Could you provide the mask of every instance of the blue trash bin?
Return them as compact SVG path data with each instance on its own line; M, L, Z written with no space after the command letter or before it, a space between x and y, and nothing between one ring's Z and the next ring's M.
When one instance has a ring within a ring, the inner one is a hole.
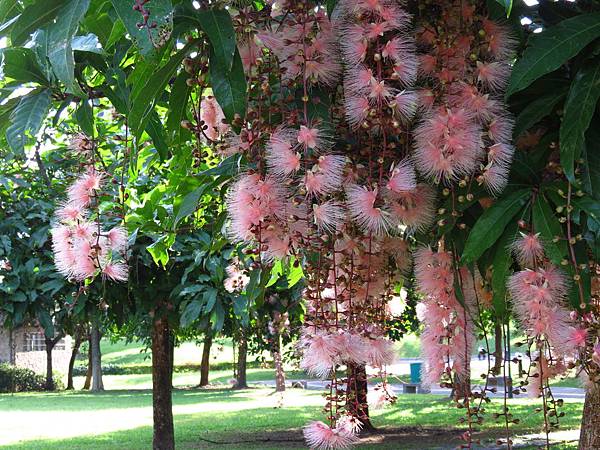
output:
M410 382L413 384L417 384L421 383L421 374L422 362L412 362L414 363L410 363Z

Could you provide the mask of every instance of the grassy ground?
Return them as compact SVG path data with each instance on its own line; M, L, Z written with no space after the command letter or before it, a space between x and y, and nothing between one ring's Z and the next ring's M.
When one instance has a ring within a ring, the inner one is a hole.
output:
M96 394L77 392L0 395L0 448L40 450L101 449L146 449L151 447L152 429L151 391L146 390L117 390ZM297 390L288 391L282 401L268 389L233 391L229 389L181 389L174 392L174 411L178 449L222 448L268 450L303 447L300 429L310 419L322 417L320 410L323 400L318 392ZM425 395L400 396L396 405L372 414L376 424L384 433L366 438L359 449L404 449L453 448L458 444L460 411L442 397ZM534 400L519 399L510 403L511 412L522 421L512 427L517 434L536 432L540 431L541 415L534 412ZM493 412L499 411L502 405L496 401L487 406L487 419L477 433L478 437L490 441L502 435L503 427L492 418ZM563 409L566 414L562 421L564 429L576 429L580 419L582 402L566 402Z

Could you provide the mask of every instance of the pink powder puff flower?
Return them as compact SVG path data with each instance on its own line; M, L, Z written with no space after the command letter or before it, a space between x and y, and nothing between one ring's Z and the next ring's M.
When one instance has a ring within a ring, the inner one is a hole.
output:
M425 77L429 77L436 73L437 69L438 62L437 58L433 55L429 54L425 54L420 56L419 54L417 68L418 66L418 72L421 76Z
M82 281L91 278L95 275L97 269L93 259L92 258L92 251L91 244L86 241L79 241L74 248L74 264L72 274L76 281Z
M368 94L372 84L375 80L372 70L362 65L360 65L347 71L344 82L344 87L347 95L352 96L362 96Z
M369 350L362 336L353 332L343 332L343 333L331 335L332 346L336 351L335 361L340 364L345 363L364 364L367 360Z
M488 132L490 139L497 143L510 144L512 137L514 125L514 121L508 114L504 114L497 117L492 120L488 125Z
M416 113L419 100L417 92L412 91L408 91L404 90L397 94L391 104L397 116L402 122L407 123L411 121L414 117Z
M368 96L372 101L379 102L388 102L388 100L396 95L397 91L396 89L387 86L385 80L378 81L374 77L371 81L370 88Z
M384 21L380 22L376 22L367 24L365 28L365 36L367 39L372 41L384 35L384 33L391 29L391 23Z
M508 182L509 170L510 170L508 165L489 164L489 165L485 167L481 175L481 182L488 190L488 191L494 195L500 194L504 189Z
M363 96L347 96L344 101L345 103L345 113L348 123L354 128L358 128L364 121L368 116L370 109L370 103L368 98Z
M417 106L418 104L418 109L428 114L432 109L435 102L435 95L432 90L428 89L420 89L416 91L416 93L418 99Z
M266 148L266 154L267 164L271 172L278 177L286 177L299 170L301 158L299 154L293 150L294 135L296 132L289 128L283 127L279 127L271 136L268 144Z
M127 248L128 240L128 235L127 230L120 226L116 226L109 230L106 236L108 240L108 245L113 251L118 252L123 252Z
M465 110L456 110L442 109L421 124L415 132L415 161L418 169L426 176L432 177L438 183L441 179L452 180L473 172L481 155L481 131L479 127Z
M570 333L569 339L572 343L574 347L585 347L588 335L588 330L584 328L573 328Z
M367 401L370 408L375 409L382 409L390 403L390 400L392 400L396 397L393 388L389 385L384 387L382 384L378 384L373 388L368 391L367 397Z
M493 145L488 148L488 152L487 156L489 161L495 164L509 166L512 160L514 153L514 147L511 145L502 143L498 143Z
M85 221L81 221L73 226L72 233L73 237L82 240L88 240L92 238L94 232L97 231L97 226L90 222Z
M87 155L93 151L94 147L94 143L92 139L83 133L77 133L71 137L69 144L69 148L74 151L81 154Z
M477 64L477 80L483 86L493 92L498 92L504 89L507 85L510 74L510 67L504 63L498 62L493 62L485 63L478 61Z
M411 86L416 82L418 71L418 61L414 55L410 55L412 56L407 56L404 60L398 61L394 64L392 78L399 81L401 83L406 87Z
M242 63L245 71L248 72L257 65L259 59L262 55L261 50L254 37L239 41L238 44L238 48Z
M370 189L364 186L352 185L346 188L347 200L347 205L351 218L368 233L381 234L385 233L389 227L389 213L384 209L375 206L378 195L378 188Z
M394 363L396 355L393 342L387 339L381 338L369 339L367 342L367 360L369 365L380 368Z
M341 47L344 59L348 64L356 65L364 61L367 53L368 47L368 43L366 39L360 38L356 40L350 39L345 39L340 42Z
M335 364L334 358L337 352L332 345L332 340L330 335L323 333L318 333L313 336L307 336L301 339L301 344L304 348L302 359L300 364L301 368L309 374L320 378L324 378L332 371Z
M423 184L418 184L415 190L407 192L401 192L393 196L388 196L392 218L396 221L406 226L411 230L417 230L422 231L428 228L432 223L435 218L436 197L436 193L429 185Z
M381 52L382 58L390 59L395 62L400 62L406 59L414 57L415 46L413 42L399 36L396 36L388 41L384 46Z
M297 141L304 150L311 149L315 151L316 153L320 153L327 149L330 145L330 141L328 136L321 130L317 128L310 128L306 126L302 125L299 130L297 137Z
M218 140L221 135L226 133L229 129L229 126L225 123L223 121L225 117L221 108L217 101L214 97L210 96L202 99L201 104L200 118L204 123L207 128L204 130L204 134L212 141Z
M345 427L341 428L332 428L320 421L313 421L304 427L303 433L307 444L311 449L318 450L327 450L348 449L358 442L358 438L356 434Z
M56 216L62 221L71 222L83 219L84 215L84 210L81 205L69 203L64 203L56 212Z
M307 79L311 79L324 84L324 85L329 86L336 84L341 70L340 64L334 59L328 56L321 56L314 59L307 59L305 63L305 75Z
M110 262L104 265L102 269L102 277L109 280L117 282L122 282L127 281L128 277L128 268L127 264Z
M539 237L539 233L533 234L529 234L521 233L520 237L513 242L511 246L511 250L516 257L519 263L524 267L534 267L537 263L541 262L544 255L544 251L543 246Z
M284 234L283 230L279 229L279 227L267 227L262 233L263 242L267 249L262 252L263 259L267 261L284 258L289 255L291 243L290 238Z
M330 200L321 204L313 204L313 215L315 223L318 227L328 232L335 232L343 222L345 218L345 213L342 204L333 200Z
M415 171L409 159L404 159L394 167L392 167L391 175L386 186L386 188L396 193L399 193L409 191L414 191L417 187Z
M507 27L496 23L488 19L484 19L482 25L483 30L485 31L488 44L488 51L495 57L501 59L507 59L511 57L518 43L516 39L512 35Z
M80 176L68 189L68 202L73 206L83 208L89 204L94 193L96 191L100 189L102 182L102 175L92 169L86 173Z

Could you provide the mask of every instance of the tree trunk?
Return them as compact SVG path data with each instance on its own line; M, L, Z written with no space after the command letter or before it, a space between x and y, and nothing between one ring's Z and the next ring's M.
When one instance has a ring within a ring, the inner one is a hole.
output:
M45 336L46 357L47 361L46 368L46 381L45 386L46 390L51 391L55 389L55 385L53 377L53 369L52 352L56 344L64 337L63 333L58 334L54 339L46 337Z
M14 332L12 326L9 330L9 362L12 366L16 364L16 343L14 337Z
M174 435L174 429L172 409L172 368L171 351L172 343L170 330L167 318L163 317L154 321L152 336L152 368L153 390L153 414L154 422L153 445L153 450L174 450L175 446Z
M596 383L586 390L586 394L582 418L579 445L579 450L591 450L600 448L600 414L597 413L600 411L600 388Z
M471 390L470 377L470 365L466 372L464 375L460 375L456 374L454 378L453 388L451 393L451 397L455 399L456 401L470 397Z
M495 343L494 356L495 360L493 368L493 373L495 376L499 376L502 370L503 364L503 354L504 350L503 341L502 322L496 321L494 330L495 336Z
M52 392L55 388L53 377L53 369L52 352L55 344L53 339L47 337L45 338L46 354L46 376L45 389Z
M74 390L73 375L73 371L75 362L83 339L82 335L80 331L75 331L74 342L68 368L67 385L67 390Z
M91 385L92 375L92 352L91 339L91 335L88 335L87 342L88 340L88 361L85 381L84 383L83 390L89 390Z
M209 383L210 356L210 352L212 344L212 333L209 331L207 331L203 343L203 348L201 364L200 369L200 387L207 386Z
M92 368L92 382L91 391L103 391L104 389L102 377L101 354L100 344L101 334L98 326L96 324L92 325L91 334L90 345L92 352L91 364Z
M348 364L348 379L351 380L348 387L348 394L346 407L349 412L360 420L362 424L362 431L368 432L372 432L376 430L370 420L367 397L368 391L368 383L366 369L366 365L358 365Z
M285 392L285 374L283 366L281 351L281 335L278 331L274 337L274 342L273 346L272 355L274 361L275 369L275 374L276 392Z
M247 381L247 376L246 372L247 366L247 342L246 337L242 335L239 340L238 352L237 365L237 375L236 384L232 387L235 389L244 389L248 388Z

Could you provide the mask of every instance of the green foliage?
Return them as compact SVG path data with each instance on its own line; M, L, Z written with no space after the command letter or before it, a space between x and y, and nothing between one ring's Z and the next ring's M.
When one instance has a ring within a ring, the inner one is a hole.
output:
M23 392L40 391L45 390L45 378L41 375L39 375L30 369L17 367L7 363L0 363L0 393L10 393Z

